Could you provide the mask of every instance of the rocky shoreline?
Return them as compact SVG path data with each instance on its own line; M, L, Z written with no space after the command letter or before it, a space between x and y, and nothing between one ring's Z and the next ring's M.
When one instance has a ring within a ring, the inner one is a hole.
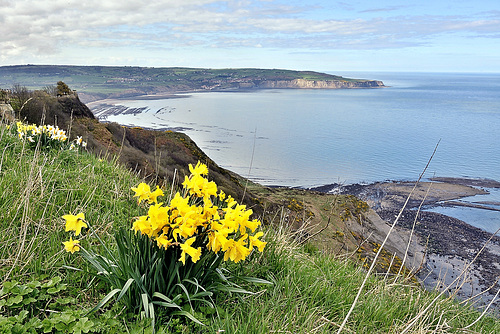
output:
M500 188L500 182L485 179L447 178L434 178L429 181L420 183L415 189L397 224L400 230L409 231L413 228L421 249L416 251L425 251L424 266L418 275L425 286L430 289L447 289L448 294L456 296L461 300L469 300L479 306L484 305L493 299L498 290L496 284L500 276L500 237L468 224L458 219L435 212L419 210L420 206L469 206L480 209L499 210L485 205L460 202L456 200L466 197L489 193L484 188ZM316 188L314 190L333 193L351 194L367 202L389 226L399 214L408 196L414 187L415 182L400 182L392 181L365 185L357 184L343 186L334 184ZM499 310L500 301L494 301L492 306ZM472 262L466 274L461 275L462 271ZM462 276L454 284L450 285L460 275Z

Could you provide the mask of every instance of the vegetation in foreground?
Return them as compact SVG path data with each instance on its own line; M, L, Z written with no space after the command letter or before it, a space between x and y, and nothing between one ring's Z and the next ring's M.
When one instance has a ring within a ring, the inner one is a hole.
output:
M81 150L55 149L40 150L40 146L31 147L9 128L0 126L0 147L2 154L0 161L0 253L2 285L0 292L0 333L136 333L153 332L150 321L132 313L120 303L109 304L93 314L88 312L109 293L110 285L93 279L94 273L82 258L65 252L63 242L67 242L62 216L70 212L83 212L102 242L96 242L91 233L84 235L81 241L91 243L94 250L104 250L104 245L113 245L113 230L130 227L135 218L143 214L130 189L143 180L117 164L107 162ZM264 238L268 243L262 253L253 253L237 264L226 263L223 267L238 276L258 277L273 284L242 283L241 287L253 293L243 296L223 291L213 297L215 308L197 307L194 316L206 325L197 324L185 317L175 318L162 311L157 312L156 331L160 333L265 333L278 332L305 333L329 333L338 331L367 273L345 257L334 257L319 251L315 246L307 243L300 245L286 226L287 217L268 217ZM500 333L499 319L484 317L468 328L480 315L476 310L445 298L434 299L437 294L426 292L406 279L389 275L371 275L344 330L348 333L401 333L410 324L409 333Z

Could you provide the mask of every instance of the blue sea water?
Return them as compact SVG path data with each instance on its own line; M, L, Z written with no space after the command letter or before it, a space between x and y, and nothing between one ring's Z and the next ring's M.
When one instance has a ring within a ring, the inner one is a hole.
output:
M500 74L442 73L335 73L348 77L381 80L389 87L377 89L324 90L264 90L244 92L213 92L188 94L189 98L149 100L121 100L114 103L130 108L147 107L146 112L109 116L107 120L129 125L160 129L181 128L218 164L239 174L266 185L313 186L335 183L352 183L391 180L415 180L423 170L437 145L437 149L425 176L488 178L500 181Z

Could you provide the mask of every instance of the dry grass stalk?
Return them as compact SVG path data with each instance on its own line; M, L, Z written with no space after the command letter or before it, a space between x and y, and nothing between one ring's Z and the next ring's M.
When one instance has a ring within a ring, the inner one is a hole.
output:
M398 215L391 226L383 242L379 248L374 258L368 271L367 272L350 309L347 314L337 333L339 334L344 328L351 314L355 307L365 285L374 268L378 258L390 235L394 229L401 216L409 201L412 195L426 171L436 152L439 142L435 148L423 171L420 175L413 188L408 195L405 202Z

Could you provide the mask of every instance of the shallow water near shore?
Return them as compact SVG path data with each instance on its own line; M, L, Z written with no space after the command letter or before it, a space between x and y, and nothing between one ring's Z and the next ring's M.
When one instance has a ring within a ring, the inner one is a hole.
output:
M500 181L500 150L498 130L500 126L500 74L400 73L335 73L348 77L381 80L389 87L377 89L323 90L267 90L243 92L213 92L188 94L190 98L147 100L128 100L114 101L111 106L91 104L91 108L100 119L127 125L159 129L177 129L187 134L219 165L262 184L309 187L333 183L366 183L388 180L416 180L424 168L438 142L439 146L426 174L427 177L439 176L454 177L489 178ZM456 214L471 212L471 216L479 214L465 208L457 208ZM114 106L120 106L122 111L114 114L107 113ZM487 212L486 215L500 216L499 212ZM145 108L132 113L133 108ZM481 201L494 201L485 197Z
M459 201L468 204L475 204L491 208L492 210L471 207L453 206L449 207L445 206L439 206L427 209L426 211L436 212L459 219L469 224L482 229L490 233L496 233L500 228L500 189L496 188L483 188L490 193L486 195L479 195L463 198Z

